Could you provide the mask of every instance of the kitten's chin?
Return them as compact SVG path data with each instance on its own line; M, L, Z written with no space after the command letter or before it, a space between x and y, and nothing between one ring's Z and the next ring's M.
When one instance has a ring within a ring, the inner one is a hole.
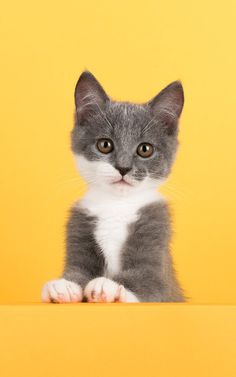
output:
M155 181L152 179L145 179L141 182L137 181L130 183L120 179L114 182L103 182L103 183L90 186L93 190L102 192L108 195L108 196L127 197L135 195L141 195L145 193L146 192L154 192L160 186L160 182Z
M112 186L117 187L115 186L120 187L125 187L130 186L132 187L133 185L134 184L125 178L119 178L117 179L112 182L111 183Z
M116 183L104 183L106 182L99 184L88 184L88 188L93 191L96 191L104 194L108 196L122 197L129 196L136 192L137 188L136 187L131 185L132 184L118 182Z
M126 196L134 192L135 191L135 187L132 185L128 183L121 181L113 183L112 183L106 186L108 192L112 194L114 194L120 196Z
M134 186L131 185L127 183L120 182L118 183L112 184L112 187L110 187L111 191L119 195L124 196L128 195L134 192L135 190Z

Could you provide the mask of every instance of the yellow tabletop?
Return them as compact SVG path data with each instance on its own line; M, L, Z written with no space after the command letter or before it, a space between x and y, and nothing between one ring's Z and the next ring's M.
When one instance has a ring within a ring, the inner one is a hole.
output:
M85 304L58 305L54 304L8 305L0 306L0 373L1 377L23 376L38 377L84 376L89 377L123 376L164 377L236 377L236 306L214 306L179 304Z

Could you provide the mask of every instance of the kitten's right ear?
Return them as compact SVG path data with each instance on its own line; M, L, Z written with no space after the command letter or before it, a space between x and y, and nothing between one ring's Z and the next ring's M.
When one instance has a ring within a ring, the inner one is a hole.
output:
M166 87L156 96L150 101L149 101L148 105L154 115L154 117L158 117L162 122L164 124L165 128L170 135L176 131L177 129L178 120L181 114L183 108L184 102L184 93L182 85L180 81L175 81L170 84Z
M81 75L76 85L75 90L74 96L75 100L76 112L78 119L81 122L86 119L90 116L97 112L102 110L109 98L100 84L92 74L88 71L84 71Z

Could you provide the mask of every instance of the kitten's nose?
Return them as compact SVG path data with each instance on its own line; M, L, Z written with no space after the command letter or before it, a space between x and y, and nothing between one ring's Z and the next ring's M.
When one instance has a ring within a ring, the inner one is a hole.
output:
M126 175L131 169L130 167L121 167L117 165L114 167L119 171L122 176Z

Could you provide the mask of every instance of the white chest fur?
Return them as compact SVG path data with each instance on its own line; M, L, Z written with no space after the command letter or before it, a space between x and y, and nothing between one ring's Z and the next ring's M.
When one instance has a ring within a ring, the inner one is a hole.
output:
M91 214L96 216L98 220L95 232L95 238L102 250L106 261L106 273L108 277L110 277L119 272L121 263L121 252L122 246L126 240L128 235L128 225L137 220L138 210L142 207L150 203L161 199L160 195L155 191L148 192L140 195L134 195L126 197L116 197L101 193L95 191L89 191L79 204L87 209Z

